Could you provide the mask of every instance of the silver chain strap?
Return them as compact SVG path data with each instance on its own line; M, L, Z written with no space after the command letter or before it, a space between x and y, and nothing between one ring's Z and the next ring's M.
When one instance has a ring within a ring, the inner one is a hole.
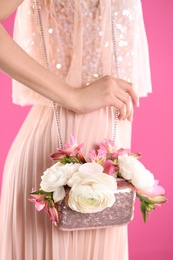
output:
M43 27L41 16L40 8L39 4L39 0L36 0L36 6L38 18L39 28L40 26L40 32L42 43L42 44L44 55L45 64L48 71L49 70L50 72L50 66L48 57L47 52L46 44L45 39ZM59 146L62 150L63 147L63 144L61 135L60 122L58 113L57 108L55 101L53 101L53 108L56 124L57 135L57 139Z
M39 3L39 0L35 0L36 4L36 8L38 17L38 21L40 29L40 32L42 43L46 68L50 71L50 67L49 60L48 58L46 45L45 38L42 21ZM112 35L113 49L115 65L116 73L116 77L119 78L120 78L120 73L118 61L118 57L116 45L116 40L114 26L114 16L111 7L111 23ZM53 109L55 117L56 122L57 136L57 140L60 148L63 148L63 144L61 135L60 122L56 104L53 100ZM113 133L113 140L115 143L116 139L117 127L118 121L118 117L119 113L118 109L116 109L115 114L114 124Z
M120 78L120 71L118 61L118 56L116 44L115 30L114 27L114 16L112 10L112 6L111 9L111 21L112 37L113 48L114 58L116 74L116 77L119 78ZM117 128L118 122L118 117L119 113L118 109L116 109L115 114L114 124L113 135L113 140L115 144L116 141Z

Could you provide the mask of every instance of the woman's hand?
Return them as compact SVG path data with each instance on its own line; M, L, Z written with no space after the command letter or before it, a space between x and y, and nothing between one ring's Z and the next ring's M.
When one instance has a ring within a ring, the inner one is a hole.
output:
M75 98L76 102L76 109L71 109L79 113L88 113L107 106L112 106L118 109L119 113L119 119L124 119L132 120L133 116L133 106L138 106L139 101L138 97L133 88L132 84L126 81L109 76L104 76L104 77L94 82L89 85L82 88L78 88L76 92L77 97Z

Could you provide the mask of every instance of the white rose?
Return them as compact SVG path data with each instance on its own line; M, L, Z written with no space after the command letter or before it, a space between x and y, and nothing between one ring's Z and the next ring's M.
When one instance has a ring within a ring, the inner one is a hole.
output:
M69 178L77 171L80 166L80 164L72 164L74 163L66 164L64 165L59 162L46 170L41 178L42 180L40 184L42 190L46 191L47 192L52 192L57 190L57 188L62 186L66 185Z
M121 154L118 158L119 171L124 179L128 180L138 189L143 191L150 192L152 191L152 188L155 182L153 174L145 168L143 164L133 156L129 156L126 154L122 155Z
M110 207L114 204L115 200L115 193L117 189L117 184L115 178L102 172L103 168L99 165L95 163L86 163L79 168L79 172L75 173L69 181L68 184L72 187L70 191L69 196L68 204L71 209L83 213L92 213L99 212L103 210L108 207Z

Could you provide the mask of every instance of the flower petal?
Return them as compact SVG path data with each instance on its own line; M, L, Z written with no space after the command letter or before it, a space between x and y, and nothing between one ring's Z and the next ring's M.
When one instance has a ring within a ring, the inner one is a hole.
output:
M104 167L104 173L106 173L110 175L113 175L115 172L115 166L113 165L113 161L111 160L107 160L106 162L105 160Z
M65 153L64 152L59 150L60 151L55 152L51 154L50 155L50 159L55 160L62 160L62 158L63 158Z
M37 211L41 211L45 206L45 203L41 202L36 202L35 205L35 207Z
M138 192L146 196L151 197L159 196L160 195L164 195L165 193L165 189L161 186L156 184L158 184L158 181L155 180L155 183L152 188L152 191L151 192L141 191Z
M160 204L161 204L166 202L167 200L165 196L157 195L159 196L150 197L148 198L152 204L153 203L157 205Z
M61 200L65 197L65 191L64 187L59 187L56 189L57 190L53 192L53 198L55 203Z
M84 164L79 167L79 171L83 173L90 174L98 173L102 173L103 171L103 167L100 165L96 163L86 163Z

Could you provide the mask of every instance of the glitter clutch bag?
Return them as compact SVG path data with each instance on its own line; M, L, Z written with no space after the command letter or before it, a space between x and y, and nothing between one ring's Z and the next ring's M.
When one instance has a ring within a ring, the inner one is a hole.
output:
M108 207L102 211L97 213L83 213L77 212L73 210L68 207L68 190L67 190L65 199L59 204L57 204L57 208L60 213L60 220L57 225L58 229L65 231L81 230L92 229L105 228L115 226L120 226L128 224L133 218L134 214L134 208L136 193L133 186L129 183L123 179L117 179L117 183L118 187L116 194L115 192L116 201L112 207Z

